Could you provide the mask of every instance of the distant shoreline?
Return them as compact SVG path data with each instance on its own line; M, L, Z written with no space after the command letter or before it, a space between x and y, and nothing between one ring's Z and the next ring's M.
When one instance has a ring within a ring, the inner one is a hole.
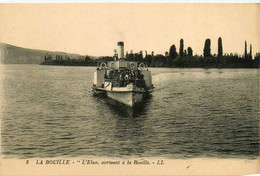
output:
M205 57L201 55L194 55L184 52L182 54L178 54L176 51L172 53L170 52L166 52L165 55L159 54L154 55L154 51L150 54L141 52L135 53L126 53L125 58L129 61L133 61L144 62L148 67L165 68L228 68L260 68L260 53L258 53L253 57L251 53L242 55L244 56L230 53L222 55L223 56L211 55ZM97 66L97 63L100 62L113 61L115 57L107 56L96 57L85 55L72 54L63 52L56 52L23 48L15 46L8 44L0 43L0 48L1 64L36 64L45 65L68 66Z
M230 57L229 56L225 57L225 56L220 58L214 57L200 57L195 56L189 57L191 56L176 58L175 60L171 60L170 58L160 55L155 55L157 56L151 56L149 60L145 58L141 59L131 60L134 61L138 61L139 63L143 62L146 63L146 66L152 68L203 68L208 69L213 68L217 69L226 68L233 68L231 69L240 68L260 68L260 57L255 58L255 60L249 59L238 58ZM95 67L101 62L113 61L113 57L104 57L106 58L94 59L96 60L91 59L71 60L46 60L39 65L65 66L90 66Z
M193 69L260 69L260 67L152 67L148 66L147 68L171 68L186 69L188 68ZM58 64L60 65L56 64L40 64L38 65L49 66L63 66L67 67L65 66L72 67L97 67L97 65L64 65ZM10 65L12 65L11 63Z

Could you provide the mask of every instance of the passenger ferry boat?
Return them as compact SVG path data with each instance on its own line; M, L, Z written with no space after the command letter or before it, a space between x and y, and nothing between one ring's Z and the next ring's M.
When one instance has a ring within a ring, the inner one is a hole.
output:
M120 60L99 62L97 69L94 73L93 92L96 94L102 93L112 99L129 106L132 107L140 103L151 93L154 88L152 82L151 72L146 67L145 63L136 61L127 61L123 59L123 53L122 55L123 49L123 42L118 42L118 46L120 47L119 53L121 56Z

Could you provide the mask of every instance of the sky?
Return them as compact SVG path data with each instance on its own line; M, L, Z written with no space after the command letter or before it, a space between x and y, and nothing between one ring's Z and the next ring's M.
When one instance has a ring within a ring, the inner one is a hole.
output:
M247 41L249 52L249 45L252 44L253 54L260 51L260 4L244 4L239 3L233 4L215 4L209 3L205 4L183 3L57 3L45 4L41 3L33 4L21 4L11 3L9 4L0 4L0 42L6 43L22 47L34 49L40 49L54 51L64 51L70 53L95 56L111 56L114 54L113 50L117 48L117 41L124 41L125 45L125 51L139 52L141 50L151 52L152 50L156 54L163 54L168 51L171 45L175 44L178 52L181 37L184 41L184 48L192 47L194 54L202 55L205 41L207 38L211 39L211 50L212 54L217 54L218 38L221 37L223 42L223 53L233 53L244 54L244 49L245 41Z

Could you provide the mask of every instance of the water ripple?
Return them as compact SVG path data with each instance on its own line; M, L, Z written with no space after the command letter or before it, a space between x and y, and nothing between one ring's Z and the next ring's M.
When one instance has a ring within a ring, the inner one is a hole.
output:
M256 76L258 70L250 69L237 70L225 69L221 70L213 69L206 70L202 69L184 69L152 68L153 82L156 88L152 95L142 106L132 109L106 98L93 96L91 90L94 68L90 67L50 67L45 67L34 65L6 65L4 71L3 91L4 95L2 126L2 156L7 157L16 157L20 158L69 156L73 157L84 156L121 157L125 156L140 157L157 157L178 158L201 157L244 158L256 158L259 154L259 111L258 88Z

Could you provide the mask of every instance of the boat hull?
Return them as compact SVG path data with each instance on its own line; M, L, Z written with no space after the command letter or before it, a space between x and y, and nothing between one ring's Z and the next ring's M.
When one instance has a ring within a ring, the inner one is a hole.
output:
M128 90L124 88L123 89L125 90L120 89L116 91L114 90L107 90L103 88L94 88L93 86L93 91L95 95L104 95L116 101L126 105L132 107L142 102L149 94L149 92L148 91L144 91Z
M107 96L112 99L129 106L132 107L142 102L145 96L145 93L143 92L135 92L131 91L127 92L117 92L109 91L108 93L107 91Z

